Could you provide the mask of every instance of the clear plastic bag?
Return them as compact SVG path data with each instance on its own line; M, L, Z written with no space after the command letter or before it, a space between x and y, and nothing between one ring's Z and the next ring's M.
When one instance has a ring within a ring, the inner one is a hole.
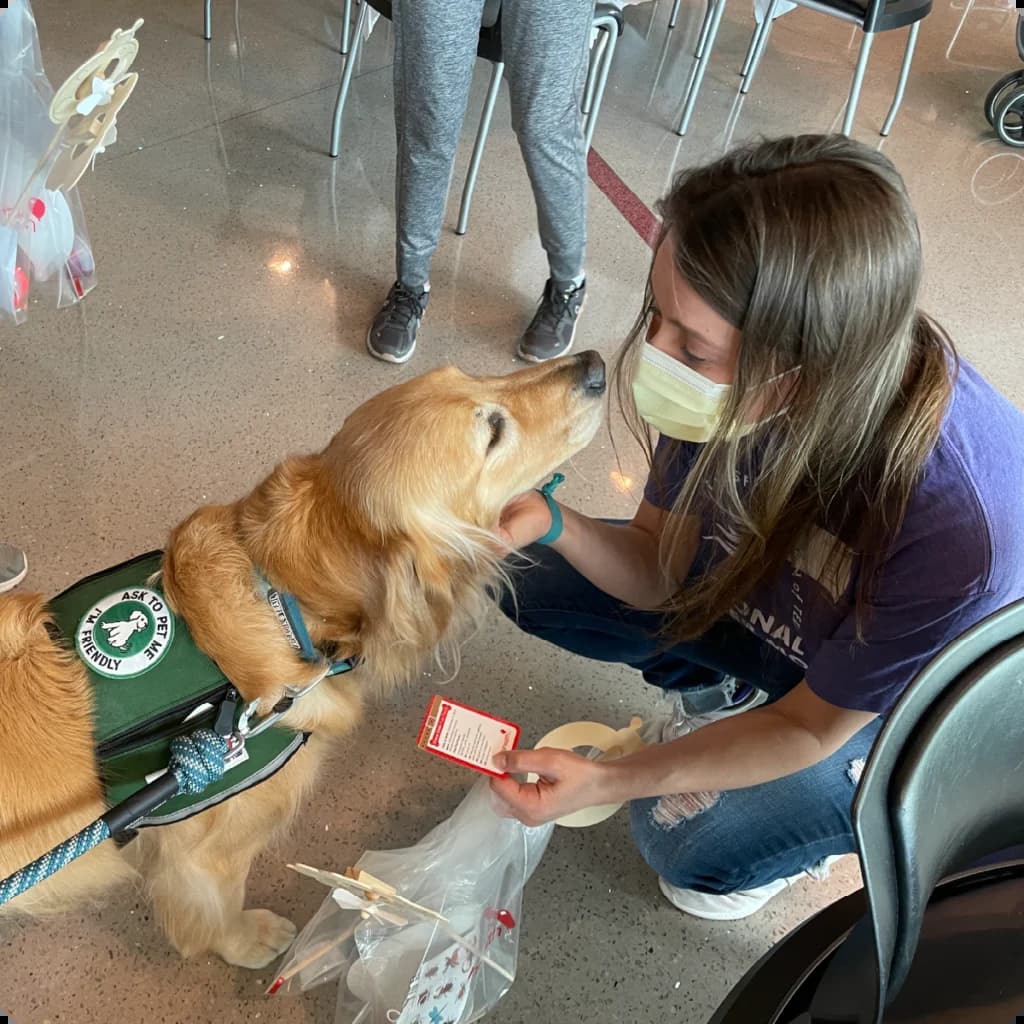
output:
M26 317L30 291L35 283L42 283L58 307L74 304L95 286L95 265L77 187L60 193L46 188L47 181L64 145L62 128L51 121L49 112L54 93L43 68L35 20L28 0L10 0L7 9L0 9L0 139L4 140L0 155L0 319L21 323Z
M344 890L334 890L294 943L278 976L288 979L286 990L301 991L337 979L340 985L335 1024L467 1024L482 1019L500 1000L515 978L524 888L546 848L554 825L532 828L496 813L486 780L480 780L450 817L412 847L388 851L367 851L354 866L395 888L399 896L438 916L422 915L403 906L389 905L367 915Z

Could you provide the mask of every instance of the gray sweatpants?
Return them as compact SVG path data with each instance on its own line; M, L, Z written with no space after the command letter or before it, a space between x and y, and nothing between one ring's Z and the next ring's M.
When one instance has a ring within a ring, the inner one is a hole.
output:
M588 60L594 0L503 0L501 20L502 47L511 99L512 121L530 178L537 207L540 240L548 256L551 278L565 282L582 274L586 239L586 201L587 171L580 110ZM394 68L396 139L397 278L408 287L420 287L429 279L430 260L439 241L455 155L465 113L479 35L483 0L395 0L393 7L396 47Z

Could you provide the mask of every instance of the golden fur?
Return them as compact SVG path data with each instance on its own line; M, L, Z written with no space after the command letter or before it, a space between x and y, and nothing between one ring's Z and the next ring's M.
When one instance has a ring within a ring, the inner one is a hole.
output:
M378 394L355 411L321 453L284 460L253 491L232 505L202 507L171 532L162 567L163 590L201 648L216 661L248 702L259 698L268 709L289 685L303 685L318 673L290 648L271 610L253 589L254 566L299 600L314 643L323 650L363 658L363 668L324 683L294 705L284 724L316 733L307 746L270 780L182 823L146 830L122 853L109 841L15 901L10 908L31 913L58 912L140 872L168 938L184 956L212 950L231 963L257 969L274 959L294 938L294 925L266 910L243 910L246 879L252 859L290 820L313 781L329 742L357 725L364 697L408 679L432 656L455 667L459 640L478 619L502 577L502 551L492 532L501 508L589 442L600 422L604 375L599 356L586 353L500 378L470 378L449 367ZM87 675L76 658L50 638L45 602L34 595L0 597L0 877L7 876L105 811L96 763Z

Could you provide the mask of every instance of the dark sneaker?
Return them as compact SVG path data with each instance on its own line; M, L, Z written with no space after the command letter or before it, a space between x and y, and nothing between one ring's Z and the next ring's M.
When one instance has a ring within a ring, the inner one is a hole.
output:
M380 360L400 365L409 360L415 351L417 331L429 300L429 290L412 291L397 281L389 291L385 304L375 317L367 336L367 347L371 355Z
M552 280L548 280L538 309L519 344L517 355L522 359L534 363L541 363L565 354L572 348L577 320L586 296L586 281L582 282L578 287L570 286L564 290Z

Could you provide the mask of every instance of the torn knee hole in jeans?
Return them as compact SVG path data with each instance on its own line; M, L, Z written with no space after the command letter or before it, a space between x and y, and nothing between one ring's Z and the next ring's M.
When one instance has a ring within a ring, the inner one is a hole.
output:
M665 795L661 797L651 810L651 820L657 826L667 829L677 826L682 822L693 818L714 806L720 798L719 792L694 792Z
M653 824L664 829L670 829L714 807L720 799L720 792L703 792L681 793L662 796L652 808L650 814ZM865 758L855 758L849 762L846 771L847 778L855 786L859 784L865 765Z

